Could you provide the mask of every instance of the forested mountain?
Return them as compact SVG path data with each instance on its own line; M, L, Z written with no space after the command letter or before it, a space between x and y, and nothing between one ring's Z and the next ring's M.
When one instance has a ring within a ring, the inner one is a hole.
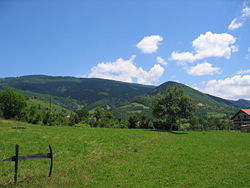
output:
M48 101L50 100L54 103L69 109L73 110L83 106L90 110L98 106L114 111L117 114L129 115L143 112L147 113L152 99L155 95L163 93L168 87L173 86L181 88L185 93L189 95L197 106L197 113L203 116L214 117L212 116L220 117L229 116L235 112L239 108L245 108L250 107L250 101L245 100L233 101L227 100L206 94L180 83L174 82L166 82L158 86L152 86L115 81L95 78L81 78L56 76L36 75L30 76L0 78L0 89L8 87L14 88L21 92L26 96L35 96L39 99Z
M117 81L100 79L94 78L85 78L63 77L56 77L40 75L35 76L26 76L11 78L6 78L0 79L0 85L6 87L11 87L23 91L24 95L37 95L37 93L40 97L49 98L45 96L48 95L52 96L54 101L57 101L63 103L63 100L67 100L67 104L75 103L77 100L77 104L90 108L101 105L106 105L115 106L128 103L132 99L136 96L145 94L151 90L155 86L148 86L137 84L126 83ZM65 106L71 108L76 108L76 105Z
M180 83L172 82L166 82L150 91L150 94L153 95L160 94L164 92L168 87L175 86L180 88L187 94L192 98L197 107L197 113L203 116L214 117L223 117L227 116L227 117L234 113L239 108L242 106L238 106L232 103L232 102L221 98L206 94L192 88Z
M240 99L236 101L230 101L230 103L235 104L233 105L237 106L241 108L250 108L250 101L248 100L242 99Z

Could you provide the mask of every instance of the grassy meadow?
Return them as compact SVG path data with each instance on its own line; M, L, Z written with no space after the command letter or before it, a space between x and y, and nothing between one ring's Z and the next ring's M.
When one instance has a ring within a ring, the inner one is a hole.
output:
M172 133L150 130L134 129L90 128L60 127L53 127L25 124L18 122L0 120L0 160L13 156L15 153L15 144L20 144L20 155L40 153L45 153L49 152L48 144L50 144L55 154L54 163L54 168L51 179L47 177L50 163L49 159L43 159L20 161L19 166L18 187L135 187L250 187L250 134L233 131L184 132L176 132ZM0 187L14 187L13 183L14 163L1 161L0 164ZM26 129L10 129L15 125L19 125L26 126Z

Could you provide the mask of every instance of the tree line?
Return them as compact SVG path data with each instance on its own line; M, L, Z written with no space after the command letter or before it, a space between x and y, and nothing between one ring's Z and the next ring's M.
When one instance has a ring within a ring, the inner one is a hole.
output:
M106 111L102 108L98 107L93 110L89 111L84 108L79 109L67 114L49 109L42 109L38 107L27 105L25 97L18 92L12 89L6 89L0 92L0 116L6 119L14 119L34 124L40 124L50 126L65 126L88 127L133 128L153 129L170 130L168 131L177 130L223 130L238 129L227 120L219 119L209 119L202 117L195 116L194 113L196 109L194 104L189 96L185 94L182 90L176 87L169 87L164 94L155 96L152 101L151 110L155 118L151 118L145 114L130 116L128 120L122 119L117 119L111 111Z

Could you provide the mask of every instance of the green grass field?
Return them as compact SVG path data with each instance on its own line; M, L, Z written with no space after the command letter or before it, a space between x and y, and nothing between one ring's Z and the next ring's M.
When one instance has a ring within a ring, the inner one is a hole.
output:
M48 145L51 144L55 154L54 169L51 179L47 177L49 169L49 159L42 159L22 161L19 162L19 168L18 187L25 187L140 187L250 187L250 134L237 132L221 131L199 132L178 132L172 133L149 130L143 130L92 128L58 127L49 127L34 125L22 124L22 123L0 120L0 160L13 156L15 151L15 144L20 144L20 155L49 152ZM14 162L0 162L0 186L14 187L13 182ZM14 125L23 125L27 127L26 129L10 129Z

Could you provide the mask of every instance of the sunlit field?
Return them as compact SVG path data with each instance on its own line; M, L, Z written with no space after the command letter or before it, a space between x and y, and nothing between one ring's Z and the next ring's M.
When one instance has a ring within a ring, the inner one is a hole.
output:
M39 159L23 161L19 161L18 187L23 187L168 187L250 187L250 135L245 133L230 131L188 132L175 132L171 133L152 130L97 128L53 127L24 124L17 122L1 120L0 127L0 158L4 159L15 155L15 144L20 144L20 155L40 153L45 153L49 152L48 145L51 145L55 155L52 177L48 178L50 159ZM0 164L0 186L10 187L14 186L13 180L14 170L14 162L2 162ZM16 125L25 126L27 129L12 129L11 127Z

